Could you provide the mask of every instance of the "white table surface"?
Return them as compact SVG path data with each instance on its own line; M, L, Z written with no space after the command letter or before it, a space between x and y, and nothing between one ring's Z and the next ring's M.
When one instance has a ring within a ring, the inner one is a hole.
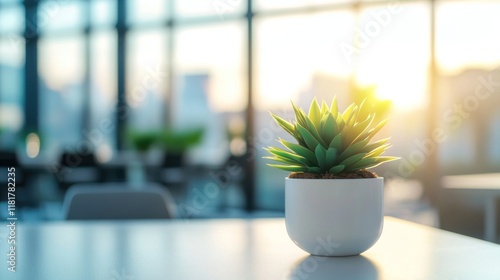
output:
M232 220L183 220L131 222L59 222L18 225L17 273L7 272L6 255L7 249L5 239L8 229L3 225L0 230L0 250L2 257L0 264L0 279L59 280L81 279L86 280L144 280L167 279L196 279L209 280L229 279L233 280L246 279L270 280L285 279L457 279L500 279L500 246L495 244L392 218L386 217L383 234L376 245L360 256L340 258L313 257L302 251L291 242L287 235L283 219Z
M500 173L486 173L482 174L457 175L449 176L443 176L442 183L445 188L453 189L476 190L499 192L500 190Z

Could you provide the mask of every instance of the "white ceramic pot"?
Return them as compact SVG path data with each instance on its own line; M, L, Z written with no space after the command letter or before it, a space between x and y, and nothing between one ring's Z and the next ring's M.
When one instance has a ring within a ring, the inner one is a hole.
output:
M383 226L383 178L351 179L296 179L286 178L285 197L286 226L288 234L292 241L305 251L313 255L324 256L348 256L360 254L370 248L379 239Z

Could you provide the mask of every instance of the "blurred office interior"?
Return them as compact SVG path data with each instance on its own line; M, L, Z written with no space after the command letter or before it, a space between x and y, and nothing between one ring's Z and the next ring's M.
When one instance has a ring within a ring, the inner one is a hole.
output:
M388 153L402 158L373 170L386 178L385 214L478 237L483 237L484 196L444 190L442 177L452 175L493 173L500 172L500 40L498 34L500 1L413 0L409 1L299 0L178 0L128 1L106 0L0 0L0 144L4 179L7 166L15 165L19 213L25 221L46 221L63 219L62 202L67 191L73 184L121 182L138 189L147 181L161 184L173 194L181 218L280 217L284 215L284 179L288 174L266 166L264 147L275 144L278 137L288 137L271 121L269 110L288 119L293 117L290 100L305 108L314 97L329 102L336 94L340 106L367 98L380 118L391 118L380 137L391 137L393 146ZM2 217L6 215L6 197L2 194Z

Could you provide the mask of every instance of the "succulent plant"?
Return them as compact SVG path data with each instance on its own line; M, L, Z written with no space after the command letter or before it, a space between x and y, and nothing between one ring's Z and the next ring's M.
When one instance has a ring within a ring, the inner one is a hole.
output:
M298 142L292 143L281 139L277 140L287 149L272 147L265 148L272 156L264 157L280 164L267 164L273 167L292 172L321 174L330 173L352 172L377 166L382 163L398 159L397 157L381 156L390 146L387 138L374 142L370 142L374 135L386 124L387 119L377 124L373 124L375 114L366 114L363 101L359 106L353 103L342 113L338 111L336 96L329 107L324 101L319 105L316 99L313 100L307 114L292 103L296 119L290 122L276 115L271 113L275 121ZM367 116L365 119L360 119L361 114Z

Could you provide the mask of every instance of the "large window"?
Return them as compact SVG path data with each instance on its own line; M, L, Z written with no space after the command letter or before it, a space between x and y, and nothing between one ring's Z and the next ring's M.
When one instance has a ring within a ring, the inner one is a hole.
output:
M25 40L22 34L24 27L23 9L21 3L14 2L9 5L0 6L0 148L5 149L17 149L17 140L22 134L22 129L24 124L23 109L24 97L23 99L24 83L24 50Z
M426 160L436 161L444 172L493 172L500 161L500 117L497 111L500 55L500 41L495 35L499 25L500 1L406 1L302 0L204 1L158 0L150 1L84 0L44 1L0 1L0 148L16 148L26 127L37 127L45 153L54 154L70 148L82 139L93 140L98 151L116 152L128 140L115 129L151 131L169 127L184 129L200 126L205 128L203 143L189 155L192 162L211 166L223 164L229 156L245 154L247 141L253 141L258 151L255 158L255 186L256 206L268 209L283 209L284 174L267 167L262 148L274 144L277 137L287 137L273 123L267 111L271 110L287 118L292 118L289 100L305 107L313 97L328 101L336 94L342 107L367 93L379 101L393 104L381 114L392 119L381 135L392 136L393 147L391 154L402 156L401 161L388 164L376 171L383 174L421 179L426 178ZM35 118L26 110L33 101L38 109ZM122 119L116 117L124 105L128 110ZM247 127L254 128L252 139L244 132ZM25 102L26 97L35 94L40 98ZM24 59L36 57L36 63Z

